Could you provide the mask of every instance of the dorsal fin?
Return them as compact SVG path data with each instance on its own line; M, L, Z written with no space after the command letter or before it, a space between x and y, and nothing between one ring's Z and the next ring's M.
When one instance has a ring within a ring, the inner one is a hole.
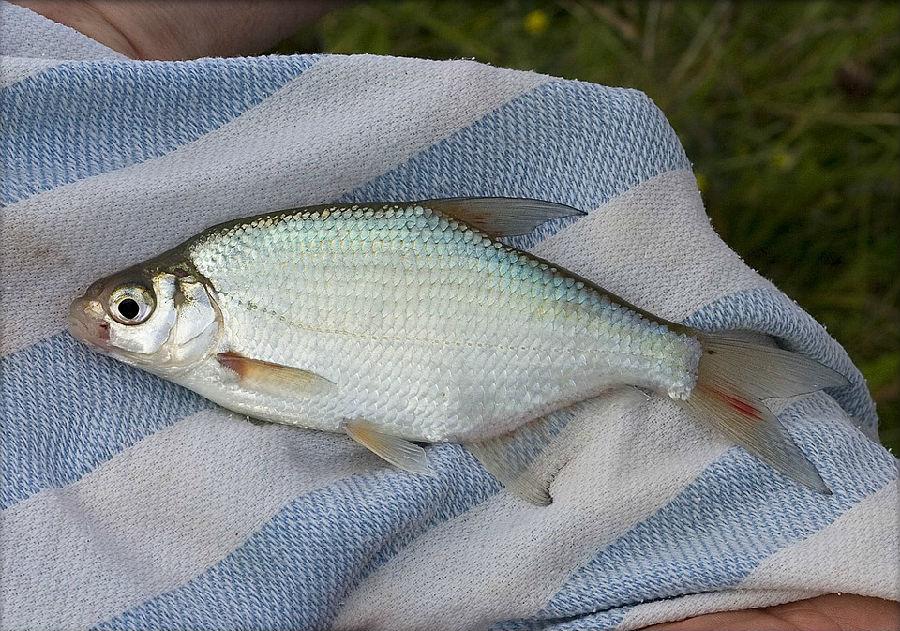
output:
M424 200L417 203L464 222L492 236L498 237L528 234L540 225L552 219L587 215L586 213L569 205L525 198L486 197L463 197L429 200Z

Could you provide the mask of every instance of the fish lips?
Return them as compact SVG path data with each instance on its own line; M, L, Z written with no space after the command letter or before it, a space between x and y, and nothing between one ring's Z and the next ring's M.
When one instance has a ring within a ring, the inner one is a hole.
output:
M73 301L69 308L68 321L68 328L71 335L82 342L99 348L104 351L109 351L109 325L105 320L103 309L97 301L83 297Z

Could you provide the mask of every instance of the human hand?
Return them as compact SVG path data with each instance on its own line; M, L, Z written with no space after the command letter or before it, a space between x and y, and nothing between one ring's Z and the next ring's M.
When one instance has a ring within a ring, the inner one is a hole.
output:
M900 630L900 603L881 599L848 594L831 594L766 608L712 613L673 623L665 623L646 627L644 631L887 631Z
M168 60L197 58L207 56L230 56L263 52L297 30L300 25L313 20L341 4L341 0L314 1L310 0L179 0L148 0L125 2L118 0L11 0L16 4L33 10L48 18L66 25L131 58Z

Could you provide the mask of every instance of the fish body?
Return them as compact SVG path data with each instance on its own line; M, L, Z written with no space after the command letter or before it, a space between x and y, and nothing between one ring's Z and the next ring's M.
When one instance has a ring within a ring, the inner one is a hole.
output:
M325 205L259 216L215 226L157 258L96 283L71 309L72 332L120 359L185 386L227 408L259 419L336 432L344 431L390 461L420 471L420 455L408 441L465 443L496 473L504 467L504 438L560 409L625 384L680 401L696 403L703 353L712 352L699 333L648 314L566 270L502 243L504 212L514 212L515 200L501 203L500 221L485 220L485 204L434 200L419 203ZM730 405L739 412L757 400Z
M330 208L294 214L278 214L214 229L187 245L183 254L210 289L221 316L221 330L216 349L310 371L336 385L309 393L263 393L245 388L211 353L198 365L172 378L223 405L254 416L336 432L348 418L362 417L388 432L408 439L432 442L464 442L502 434L554 410L595 395L615 384L635 384L686 398L694 384L700 344L646 318L552 266L421 205Z

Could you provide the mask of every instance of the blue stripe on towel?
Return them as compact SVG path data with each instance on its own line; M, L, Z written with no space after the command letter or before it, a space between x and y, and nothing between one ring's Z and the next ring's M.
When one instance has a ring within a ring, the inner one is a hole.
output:
M0 416L2 420L3 454L0 470L2 477L0 508L4 509L43 489L58 487L71 483L130 445L186 416L213 405L209 401L179 386L94 352L64 333L0 359Z
M346 201L405 200L466 195L528 197L564 203L589 211L651 177L673 170L691 168L680 142L661 111L641 92L586 83L557 81L539 86L416 155L403 164L345 196ZM536 233L510 240L516 247L529 248L573 220L546 222Z
M195 140L244 113L311 66L318 57L306 55L260 58L214 59L179 62L92 61L59 65L0 90L0 118L4 140L0 145L0 203L8 204L55 187L157 157Z
M369 573L403 549L409 542L429 528L466 511L498 492L500 486L466 453L458 446L442 445L429 449L429 458L436 472L430 476L416 476L389 469L351 477L293 500L234 552L189 582L96 627L100 630L147 629L327 629L347 594Z

